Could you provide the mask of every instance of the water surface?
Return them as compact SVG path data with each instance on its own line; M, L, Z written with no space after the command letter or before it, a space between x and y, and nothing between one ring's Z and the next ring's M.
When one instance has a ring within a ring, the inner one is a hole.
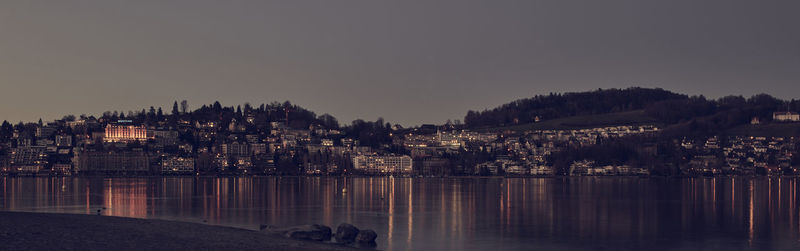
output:
M108 178L93 177L29 178L0 177L0 210L94 214L100 209L106 215L177 220L256 229L259 224L288 225L318 223L334 226L346 222L378 232L378 248L386 250L422 250L449 249L472 250L575 249L651 249L662 250L683 249L696 250L719 249L800 249L800 214L798 204L798 178L650 178L624 177L538 178L401 178L379 177L348 178L302 177L257 177L235 178L194 177Z

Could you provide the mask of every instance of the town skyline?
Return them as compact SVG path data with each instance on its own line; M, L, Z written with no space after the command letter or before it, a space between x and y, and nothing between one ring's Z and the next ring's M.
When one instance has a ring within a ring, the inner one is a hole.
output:
M102 116L70 115L54 121L12 124L5 120L0 127L0 167L5 175L207 175L368 175L513 176L652 175L664 176L729 175L795 175L800 173L795 166L800 160L795 152L800 142L794 136L800 131L800 101L779 99L765 94L749 97L731 96L715 99L676 93L658 88L632 88L543 95L521 99L487 110L467 112L463 119L446 123L407 127L380 118L374 121L356 120L351 123L343 122L328 114L319 114L291 102L249 105L226 106L217 101L192 110L187 101L174 101L171 109L151 107L134 112L105 111Z
M428 124L440 125L444 124L448 121L463 121L465 115L474 109L465 109L462 114L451 117L443 117L436 121L425 121L414 124L407 124L396 121L390 120L391 117L384 115L379 115L373 118L360 117L356 117L351 120L343 119L335 114L322 110L316 110L303 104L288 100L279 101L277 100L257 103L253 102L229 103L218 100L202 103L192 103L191 100L183 99L176 99L163 106L148 105L131 109L100 109L101 111L95 113L85 112L70 112L62 114L55 114L50 117L46 117L31 115L34 119L28 120L21 120L9 119L4 117L0 119L13 124L21 123L29 123L36 122L41 119L43 121L52 121L61 119L65 116L72 115L77 117L81 115L100 117L105 112L123 112L127 115L129 112L138 113L142 110L146 110L150 107L157 109L161 108L163 113L168 114L167 108L172 107L173 103L186 101L188 105L187 109L192 110L199 108L199 106L208 105L218 102L224 106L242 107L248 104L254 106L262 104L283 103L288 102L308 109L318 115L328 114L340 120L338 121L344 125L352 121L359 120L371 121L380 118L405 127L416 127ZM492 109L515 101L524 99L539 95L576 93L587 92L598 90L612 90L632 88L650 88L646 86L627 86L620 88L599 88L583 90L559 92L555 91L545 92L528 96L523 96L498 103L488 107L477 108L473 111L483 111ZM714 100L725 97L732 96L750 97L764 94L784 100L789 101L797 100L795 98L784 98L780 95L774 95L766 92L754 93L752 95L732 94L721 94L718 96L713 96L702 94L685 93L658 87L653 87L655 88L691 96L702 96L708 99ZM784 96L789 96L793 94L784 94Z
M793 250L800 246L800 14L800 1L753 0L330 0L186 0L152 1L112 0L0 0L0 250L185 250L541 250Z

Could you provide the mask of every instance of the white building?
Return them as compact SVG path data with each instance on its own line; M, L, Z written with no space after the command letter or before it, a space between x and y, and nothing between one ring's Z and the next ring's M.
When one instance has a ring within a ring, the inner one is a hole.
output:
M147 141L147 130L144 126L122 125L116 125L108 124L105 129L104 142L120 142L143 141Z
M774 112L773 115L773 119L774 121L785 122L800 122L800 114L794 112L790 112L789 111L785 112Z
M357 170L369 173L402 173L409 174L413 171L412 166L412 158L406 155L400 156L385 156L363 155L358 155L353 158L353 165L355 170Z

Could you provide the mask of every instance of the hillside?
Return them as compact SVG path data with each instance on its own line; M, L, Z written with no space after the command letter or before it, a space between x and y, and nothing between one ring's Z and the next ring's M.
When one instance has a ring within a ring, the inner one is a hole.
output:
M747 98L740 96L727 96L717 99L707 99L703 96L689 96L658 89L636 88L598 90L588 92L542 95L527 99L521 99L483 112L469 111L465 118L466 128L485 131L508 130L562 129L572 129L621 125L652 124L662 126L668 135L681 136L703 136L729 133L738 134L754 134L777 133L783 135L796 135L800 132L790 125L771 125L773 111L800 111L800 100L781 100L766 94L760 94ZM752 118L757 118L763 122L761 126L747 127ZM541 118L540 122L535 122L537 117Z
M540 122L515 125L509 126L491 127L477 128L478 131L504 131L508 130L515 131L538 130L566 130L592 128L623 125L642 125L646 124L655 125L661 124L657 120L647 115L643 109L634 111L611 113L604 114L576 116L546 120Z
M517 100L500 106L496 108L482 111L469 111L464 120L468 128L495 127L509 125L534 123L536 117L547 120L570 117L625 112L641 110L660 101L673 100L687 100L688 96L675 93L661 89L654 89L633 87L625 89L611 89L558 94L554 93L547 95L538 95L531 98Z

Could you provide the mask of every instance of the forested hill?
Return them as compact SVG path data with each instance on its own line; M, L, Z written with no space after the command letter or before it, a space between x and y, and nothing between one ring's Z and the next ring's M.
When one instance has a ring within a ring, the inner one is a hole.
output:
M618 114L627 114L622 112L639 110L644 113L627 113L647 116L650 121L655 121L664 125L673 132L678 134L709 133L718 133L750 122L754 117L763 122L772 121L772 112L789 110L796 112L800 110L800 100L781 100L766 94L761 94L746 98L739 96L728 96L717 99L707 99L703 96L691 96L675 93L661 89L635 88L612 89L573 93L542 95L531 98L518 100L493 109L480 112L469 111L465 118L465 123L468 128L481 128L500 127L533 123L537 115L543 121L559 118L613 113Z
M625 89L610 89L585 92L563 93L552 93L548 95L540 95L530 98L517 100L493 109L480 112L476 111L469 111L464 119L467 126L472 128L502 126L532 123L537 116L542 119L552 119L566 117L630 111L643 109L650 105L660 101L671 100L688 100L688 96L660 89L654 89L634 87Z

